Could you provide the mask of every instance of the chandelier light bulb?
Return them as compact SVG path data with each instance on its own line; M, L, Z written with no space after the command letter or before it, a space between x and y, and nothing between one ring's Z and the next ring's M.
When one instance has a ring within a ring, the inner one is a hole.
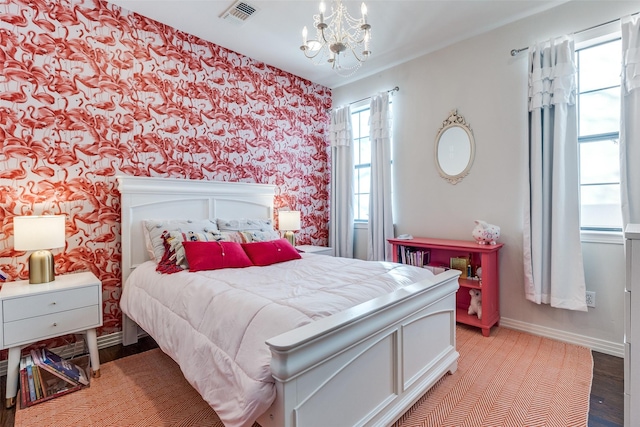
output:
M363 24L367 24L367 8L364 2L361 5L361 11L363 22Z
M303 45L304 46L308 45L307 44L308 31L306 26L305 25L302 31Z
M324 24L324 18L325 6L324 2L320 2L319 9L320 14L319 15L319 22L320 24Z

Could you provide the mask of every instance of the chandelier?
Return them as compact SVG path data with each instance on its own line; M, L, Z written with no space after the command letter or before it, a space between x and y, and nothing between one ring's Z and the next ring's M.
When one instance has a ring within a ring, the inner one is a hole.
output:
M313 16L316 30L315 38L309 40L307 27L302 28L303 43L300 47L306 57L310 59L317 65L329 63L336 72L343 76L351 76L371 54L369 47L371 36L371 27L367 21L367 9L365 3L361 5L361 18L357 19L351 16L341 0L333 0L330 14L325 16L325 3L321 2L319 8L319 14Z

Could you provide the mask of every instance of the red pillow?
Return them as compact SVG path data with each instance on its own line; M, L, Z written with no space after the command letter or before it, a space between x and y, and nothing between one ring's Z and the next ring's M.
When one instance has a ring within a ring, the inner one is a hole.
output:
M290 244L288 240L283 238L283 239L274 240L262 242L244 243L243 242L242 247L254 265L259 266L265 266L277 263L301 258L301 256L295 248Z
M243 250L240 244L235 242L215 241L186 241L182 243L189 266L189 271L195 271L212 270L226 268L239 268L248 267L253 265L251 261Z

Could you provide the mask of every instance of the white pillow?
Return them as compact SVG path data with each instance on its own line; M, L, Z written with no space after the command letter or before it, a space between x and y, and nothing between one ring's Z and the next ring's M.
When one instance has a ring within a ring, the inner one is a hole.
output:
M147 249L151 258L158 262L161 260L165 251L162 235L164 231L172 232L177 231L181 232L210 233L218 234L219 231L215 220L143 220L143 231L145 236Z
M273 227L273 221L270 219L234 219L230 220L224 219L217 219L217 223L218 229L222 232L235 231L243 233L245 236L250 235L251 237L251 241L257 242L273 240L276 240L280 238L279 234Z

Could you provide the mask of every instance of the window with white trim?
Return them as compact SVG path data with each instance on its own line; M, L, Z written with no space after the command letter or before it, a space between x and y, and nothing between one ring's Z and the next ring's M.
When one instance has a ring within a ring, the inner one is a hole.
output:
M371 144L369 132L369 124L370 112L369 101L365 103L356 104L351 111L354 154L354 221L365 223L369 221L369 209L371 178ZM389 106L391 110L391 101L389 101ZM393 146L393 138L390 145ZM393 158L392 160L392 169L393 167Z
M359 108L355 108L352 112L352 126L354 154L353 158L354 162L354 220L358 222L367 222L369 213L370 184L371 162L371 143L369 137L369 125L370 109L368 105Z
M621 231L622 227L620 188L619 140L620 124L620 100L621 42L620 37L583 46L576 50L578 70L578 133L580 168L581 231Z

